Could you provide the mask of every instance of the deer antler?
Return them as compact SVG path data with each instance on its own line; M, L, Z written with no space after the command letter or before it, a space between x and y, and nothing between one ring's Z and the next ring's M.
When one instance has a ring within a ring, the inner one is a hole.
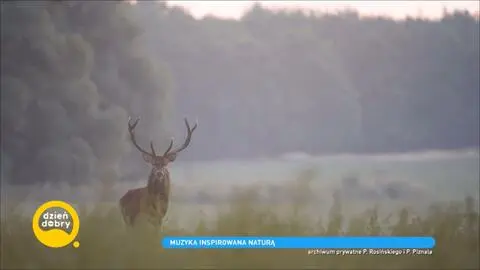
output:
M176 149L171 152L170 151L173 145L174 140L172 137L169 148L167 150L164 155L171 154L176 154L180 152L186 148L189 145L193 131L197 128L198 122L196 122L192 129L190 126L187 119L186 118L184 119L187 129L187 136L183 145L177 149Z
M128 129L130 136L130 138L135 147L141 152L148 155L155 157L156 157L156 154L153 146L153 142L150 143L152 153L150 153L141 148L136 141L134 130L138 123L140 119L138 118L135 120L133 124L131 124L131 117L129 117L128 124Z
M170 142L169 146L165 152L164 152L163 156L167 155L172 148L173 146L174 139L173 136Z

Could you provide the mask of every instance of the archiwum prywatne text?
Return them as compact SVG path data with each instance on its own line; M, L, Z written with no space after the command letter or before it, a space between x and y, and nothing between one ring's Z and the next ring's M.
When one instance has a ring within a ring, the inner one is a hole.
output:
M193 240L187 239L189 240L181 239L177 239L175 240L169 240L169 245L172 247L240 247L238 248L245 247L276 247L275 240L269 239L251 239L247 240L241 239L229 239L225 240L221 239L213 239L215 240L207 239Z

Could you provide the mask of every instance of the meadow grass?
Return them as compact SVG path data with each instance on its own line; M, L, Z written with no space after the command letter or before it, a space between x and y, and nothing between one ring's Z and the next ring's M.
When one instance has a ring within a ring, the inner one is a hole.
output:
M118 209L114 207L106 214L101 210L88 213L83 208L78 211L82 222L78 239L81 244L79 248L68 247L60 249L47 249L34 238L31 227L31 218L17 214L12 210L7 213L7 218L2 221L2 269L187 269L389 269L478 269L478 227L479 215L475 200L470 196L459 202L444 202L433 204L427 213L421 216L415 216L405 207L384 217L379 214L379 206L374 206L348 219L342 212L346 206L340 197L334 195L327 218L313 217L311 212L303 211L307 204L306 200L309 189L309 181L300 181L291 191L293 200L286 211L288 215L280 215L267 204L259 203L259 195L254 187L236 191L226 210L219 211L214 219L199 216L198 226L193 230L178 229L174 220L170 220L161 232L151 230L141 225L129 230L124 226ZM161 247L160 240L163 235L245 235L280 236L339 235L389 235L434 236L436 240L435 254L428 256L371 256L352 255L348 256L308 255L306 250L166 250Z

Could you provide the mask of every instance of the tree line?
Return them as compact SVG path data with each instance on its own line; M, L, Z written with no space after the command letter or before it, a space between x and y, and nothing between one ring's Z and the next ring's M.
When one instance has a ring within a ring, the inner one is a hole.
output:
M295 12L274 12L255 5L239 21L209 17L195 19L185 10L153 1L130 5L124 2L80 1L20 1L1 3L1 75L2 179L15 183L54 181L82 182L94 179L117 179L134 172L144 172L147 168L128 142L126 123L129 116L141 116L138 132L139 141L146 145L153 140L158 148L166 147L171 135L184 136L183 117L198 118L200 123L189 150L182 154L182 160L199 160L269 156L295 151L303 151L312 154L343 152L360 153L479 147L479 19L466 12L447 13L438 21L414 18L398 21L380 17L365 18L350 10L335 14L323 14Z
M397 152L431 149L452 149L479 146L479 20L470 13L461 11L446 12L439 21L412 17L400 21L382 17L362 17L353 9L334 14L324 14L297 12L274 12L255 4L239 21L207 17L197 20L180 8L144 3L135 6L140 21L153 27L146 39L156 55L160 55L170 66L175 84L175 115L197 115L203 124L196 135L197 144L190 150L197 159L206 158L268 156L294 151L302 151L313 154L344 152Z

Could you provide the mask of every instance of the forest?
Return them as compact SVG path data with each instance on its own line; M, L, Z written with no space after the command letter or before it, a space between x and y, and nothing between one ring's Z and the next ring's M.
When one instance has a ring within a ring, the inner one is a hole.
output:
M144 25L152 25L146 37L155 54L163 57L170 67L175 85L175 115L197 115L203 126L198 132L196 139L205 143L197 144L191 156L208 159L269 156L296 151L312 154L400 152L430 149L452 149L479 146L479 20L468 13L460 11L445 15L439 22L413 17L400 22L381 17L363 18L353 10L335 14L305 14L301 12L273 12L256 5L239 21L217 19L212 17L196 20L180 9L166 9L152 2L147 14L143 4L135 6Z
M200 126L195 136L196 145L182 156L182 160L215 160L229 158L250 158L274 156L290 152L304 152L314 155L334 153L372 153L479 147L479 19L465 11L446 12L441 20L436 21L413 17L398 21L382 17L362 17L352 9L335 14L325 14L293 12L272 12L256 4L239 21L207 17L197 20L180 8L152 1L132 6L123 2L55 1L23 1L18 2L2 2L1 64L2 178L16 184L70 179L70 183L80 183L92 179L117 179L136 170L141 162L127 140L126 122L129 116L142 118L138 129L139 140L146 144L152 139L158 147L165 147L171 135L184 136L183 116L199 120Z

